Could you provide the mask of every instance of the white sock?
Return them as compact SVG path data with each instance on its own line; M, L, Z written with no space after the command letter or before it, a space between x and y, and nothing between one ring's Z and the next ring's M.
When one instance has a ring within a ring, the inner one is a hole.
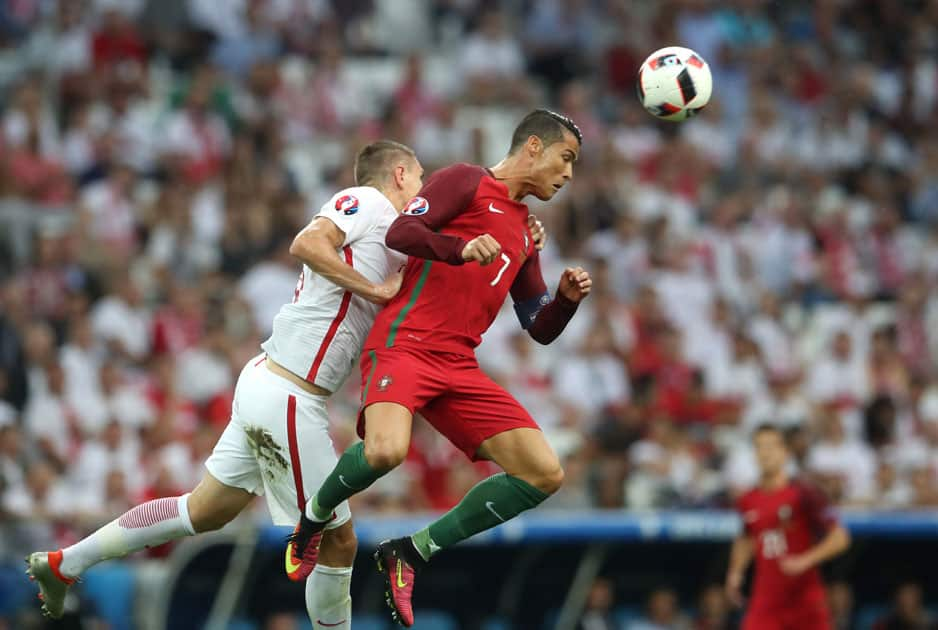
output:
M335 568L317 564L306 583L306 597L307 609L314 629L326 627L347 630L351 629L351 605L350 586L352 567Z
M64 549L60 572L67 577L79 577L86 569L104 560L122 557L145 548L157 546L172 540L196 534L190 520L187 505L188 493L183 496L157 499L138 505L72 546Z

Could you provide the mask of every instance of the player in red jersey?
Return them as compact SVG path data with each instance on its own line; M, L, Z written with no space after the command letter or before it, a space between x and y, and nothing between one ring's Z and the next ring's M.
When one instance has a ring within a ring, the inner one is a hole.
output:
M494 460L505 472L478 483L455 508L414 536L381 543L374 557L385 575L393 616L405 626L413 625L412 597L415 575L436 552L510 519L539 504L559 488L564 477L560 462L534 421L518 402L481 371L473 352L510 292L522 326L541 344L551 343L561 332L591 288L590 275L579 267L564 270L553 300L542 278L539 257L527 226L529 209L521 200L530 195L547 201L571 178L582 140L578 127L568 118L544 109L529 113L515 130L507 157L491 169L461 163L436 172L388 230L386 244L410 256L401 290L377 318L364 348L361 363L363 386L359 433L365 440L349 448L309 503L298 527L310 551L318 544L316 535L341 501L364 489L403 461L409 448L413 416L418 412L470 458Z
M746 569L755 556L754 582L742 630L827 630L831 627L824 589L818 566L846 550L850 544L849 532L837 522L820 490L802 481L790 478L787 471L789 452L782 432L774 426L764 425L756 430L753 439L761 475L761 483L738 499L737 508L742 518L744 531L733 543L726 583L727 594L736 605L742 605L741 589Z

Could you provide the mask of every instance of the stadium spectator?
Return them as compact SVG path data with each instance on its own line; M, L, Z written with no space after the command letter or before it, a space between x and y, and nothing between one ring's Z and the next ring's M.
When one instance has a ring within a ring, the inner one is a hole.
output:
M679 609L677 594L670 588L663 587L654 590L649 594L646 605L645 617L641 619L628 624L628 630L690 630L692 624Z
M827 584L828 607L831 614L831 622L832 630L851 630L856 627L856 614L853 590L849 583L842 581L835 581Z
M891 612L874 624L874 630L929 630L935 628L935 621L924 606L922 588L918 583L908 582L900 585L894 593L893 606Z
M618 626L613 614L614 598L614 591L612 583L607 578L598 578L591 585L584 610L576 627L579 630L615 630Z
M728 630L730 626L730 612L724 589L719 585L713 584L704 588L699 595L696 615L693 624L694 630Z

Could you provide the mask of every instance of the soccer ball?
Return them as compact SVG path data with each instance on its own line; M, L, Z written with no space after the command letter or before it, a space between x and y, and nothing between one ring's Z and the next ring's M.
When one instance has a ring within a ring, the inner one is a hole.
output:
M650 55L642 64L639 70L637 87L639 99L643 107L653 115L663 120L682 121L698 113L710 100L712 89L712 76L708 65L701 56L687 48L674 46L660 49Z

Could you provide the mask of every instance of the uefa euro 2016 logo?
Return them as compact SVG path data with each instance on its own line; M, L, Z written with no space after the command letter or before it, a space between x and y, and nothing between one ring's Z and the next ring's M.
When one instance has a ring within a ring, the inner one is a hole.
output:
M345 195L336 200L335 205L335 209L337 212L341 212L347 216L355 214L359 208L359 201L355 196L349 195Z
M421 215L427 213L429 209L429 203L424 197L414 197L407 205L403 211L403 214L413 216Z

